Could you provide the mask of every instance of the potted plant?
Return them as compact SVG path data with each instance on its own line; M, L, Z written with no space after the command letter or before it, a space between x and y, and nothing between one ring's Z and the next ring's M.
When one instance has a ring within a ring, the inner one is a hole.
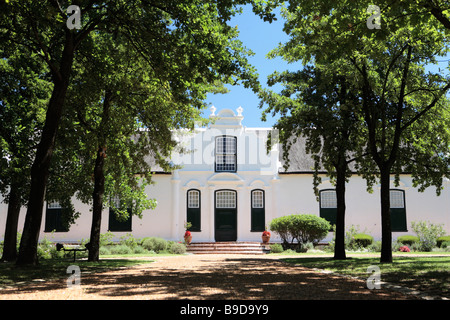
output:
M262 240L264 244L270 243L269 242L271 234L269 231L265 230L262 234Z
M186 244L189 245L191 243L192 239L192 235L190 231L188 230L192 225L193 224L189 222L185 222L184 226L186 231L185 230L184 239Z
M190 231L186 231L184 237L185 242L188 246L190 244L192 240L192 236Z

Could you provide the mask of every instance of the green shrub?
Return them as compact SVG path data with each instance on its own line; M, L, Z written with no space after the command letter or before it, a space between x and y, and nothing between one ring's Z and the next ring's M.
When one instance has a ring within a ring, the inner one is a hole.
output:
M148 251L144 248L141 246L138 245L132 249L133 251L133 253L137 254L141 254L148 253Z
M274 219L270 222L269 227L270 230L278 234L283 242L284 244L290 243L293 241L291 233L290 233L292 222L291 216L283 216Z
M381 252L381 243L382 245L381 241L376 241L374 242L370 245L368 247L369 250L373 252Z
M273 253L279 253L283 252L283 248L281 244L275 243L276 244L271 244L270 247L270 252Z
M438 247L442 248L440 247L446 248L441 245L446 242L450 242L450 236L442 236L437 239L437 247Z
M44 239L39 242L37 250L37 255L39 259L50 259L56 257L57 255L56 244L44 237Z
M321 240L326 237L331 227L330 223L326 220L317 216L313 215L306 214L304 215L293 215L292 231L291 232L294 238L298 240L298 242L305 244L309 242L313 243L317 243Z
M441 248L445 249L450 248L450 241L445 241L440 244L440 248Z
M419 245L421 251L430 252L437 244L437 239L445 235L445 231L442 224L435 224L428 222L420 221L416 222L414 220L411 224L412 228L417 235L419 239Z
M359 247L367 248L368 247L373 243L373 237L369 235L361 233L354 235L353 240L356 246Z
M186 253L186 246L182 243L174 243L170 246L170 250L169 252L173 254L182 254Z
M100 234L100 239L99 243L100 247L103 246L108 246L113 244L113 243L112 239L114 238L114 234L111 232L109 231L103 234Z
M143 239L141 244L146 250L153 251L157 253L166 250L168 246L168 242L165 240L161 238L157 237L148 237L150 238L145 238Z
M295 215L290 215L276 218L271 221L269 225L270 230L278 234L282 240L285 247L289 244L293 244L295 239L300 244L305 244L309 242L316 243L326 237L331 227L330 223L326 220L317 216L308 214L299 214Z
M127 233L126 235L120 238L120 244L125 245L131 248L132 249L136 248L138 245L138 241L131 233Z
M127 245L117 244L119 245L114 245L110 247L110 253L113 254L123 255L132 254L133 252L133 250L129 247Z
M419 238L416 236L409 235L405 235L403 236L399 236L397 239L398 242L404 245L411 246L414 244L419 242Z
M99 255L110 255L111 253L110 249L109 248L105 246L101 246L99 249Z

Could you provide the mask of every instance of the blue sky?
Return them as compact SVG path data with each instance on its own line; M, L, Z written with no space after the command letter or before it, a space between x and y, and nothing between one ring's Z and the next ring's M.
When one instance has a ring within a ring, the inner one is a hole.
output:
M280 42L284 43L289 38L282 30L284 23L280 15L277 16L278 20L271 23L265 22L253 13L250 7L244 7L244 12L240 15L238 15L229 23L234 26L237 25L240 32L239 39L243 42L244 46L253 51L255 55L249 58L249 62L256 68L259 75L259 80L264 87L267 87L267 76L276 71L283 71L294 66L289 65L280 58L270 60L266 58L267 53L278 46ZM276 120L268 114L266 123L261 120L262 111L259 107L259 99L250 89L246 89L242 86L227 86L229 92L225 94L212 94L208 95L206 102L216 107L217 111L227 108L235 111L240 106L244 109L243 113L244 119L242 123L246 127L272 127ZM211 113L209 109L204 112L205 117Z

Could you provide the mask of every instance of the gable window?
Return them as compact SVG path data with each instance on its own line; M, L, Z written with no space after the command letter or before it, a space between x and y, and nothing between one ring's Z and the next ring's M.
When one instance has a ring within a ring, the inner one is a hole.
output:
M330 222L331 225L336 225L337 215L337 200L336 193L335 189L324 189L326 190L321 190L319 194L320 212L320 216Z
M405 200L405 194L404 190L394 189L390 189L390 202L391 224L391 231L407 231L406 211Z
M126 218L118 216L115 209L120 207L120 201L118 198L114 198L113 201L113 206L109 208L109 212L108 231L122 232L127 231L132 231L132 212L128 207L127 212L128 214Z
M186 221L191 223L192 225L189 229L189 231L201 231L201 196L200 191L195 189L192 189L187 191L187 219Z
M258 231L265 231L265 207L264 190L253 190L251 193L251 231L257 232Z
M54 201L47 204L46 213L44 232L69 232L69 227L65 221L63 216L64 212L64 208L62 208L59 202Z
M215 172L237 172L237 138L232 136L218 136L215 140Z

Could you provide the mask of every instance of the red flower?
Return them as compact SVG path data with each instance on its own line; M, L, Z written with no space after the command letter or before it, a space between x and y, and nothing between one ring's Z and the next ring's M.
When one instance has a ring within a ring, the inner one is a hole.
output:
M401 246L399 249L399 251L404 252L410 252L410 251L409 247L405 246Z
M267 231L264 231L262 235L265 236L270 236L271 235L269 231L265 230Z
M191 232L190 231L186 231L184 236L186 237L191 236Z

